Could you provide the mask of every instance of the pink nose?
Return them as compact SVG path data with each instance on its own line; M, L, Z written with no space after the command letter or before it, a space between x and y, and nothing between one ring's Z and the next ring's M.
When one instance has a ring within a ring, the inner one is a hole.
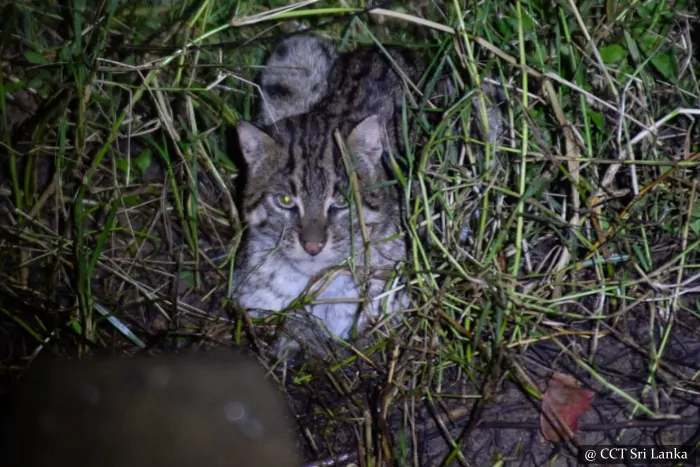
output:
M317 255L323 249L324 243L307 241L302 243L303 249L309 254L313 256Z

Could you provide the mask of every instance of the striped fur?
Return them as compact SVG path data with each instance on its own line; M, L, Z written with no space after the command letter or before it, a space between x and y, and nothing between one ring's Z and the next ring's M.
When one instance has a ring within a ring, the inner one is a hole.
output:
M400 118L404 89L403 80L395 70L394 63L415 83L422 70L419 61L404 49L390 47L391 61L376 47L367 47L338 57L331 68L324 96L307 112L259 127L241 122L237 129L247 171L242 204L248 227L237 261L235 296L242 307L251 310L283 310L305 291L318 292L316 300L334 299L334 303L313 303L305 308L333 335L348 338L355 326L361 330L366 324L368 315L376 316L382 310L379 300L358 307L358 297L373 298L385 288L385 279L369 273L364 267L368 253L372 272L389 271L405 257L405 244L400 235L401 195L384 163L386 152L402 153ZM294 320L288 332L298 340L307 341L318 332L316 325ZM361 203L346 202L353 198L347 166L357 175ZM333 137L337 129L352 157L344 158ZM311 255L302 246L311 239L324 245L319 253ZM370 241L367 252L358 216L361 212ZM399 295L389 299L388 310L394 312L403 300ZM351 265L343 271L335 267L343 264ZM296 347L291 341L285 341L284 347Z

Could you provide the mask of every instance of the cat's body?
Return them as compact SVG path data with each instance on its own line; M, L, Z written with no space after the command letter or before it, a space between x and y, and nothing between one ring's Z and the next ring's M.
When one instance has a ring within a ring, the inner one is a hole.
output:
M278 44L268 58L260 78L260 96L255 124L261 126L269 125L285 118L306 113L326 95L328 84L328 75L339 54L332 44L325 40L316 36L302 35L294 35L285 39Z
M405 49L389 49L391 61L376 47L367 47L336 57L328 77L326 93L309 112L289 117L260 128L244 123L238 125L239 139L247 167L247 182L243 195L243 206L248 228L238 258L235 280L235 295L240 305L249 310L284 310L310 286L312 291L321 289L315 300L332 300L336 302L311 304L307 308L331 333L344 338L348 337L356 321L359 330L367 323L367 315L377 316L381 309L381 300L370 301L385 288L385 279L377 277L376 272L389 273L394 265L405 258L405 242L401 236L401 193L384 164L387 151L402 153L400 117L404 88L402 79L396 72L392 61L415 83L422 70L418 60ZM362 202L358 202L369 241L366 249L356 203L347 201L353 196L346 165L348 161L356 173ZM289 331L298 339L307 339L314 325L292 324ZM353 157L344 157L335 140L334 134L337 129ZM391 295L386 311L395 311L403 301L401 295ZM371 303L358 315L360 297L366 297ZM369 271L363 266L368 253L372 278L368 280ZM350 267L332 270L346 260ZM322 278L314 287L313 279Z

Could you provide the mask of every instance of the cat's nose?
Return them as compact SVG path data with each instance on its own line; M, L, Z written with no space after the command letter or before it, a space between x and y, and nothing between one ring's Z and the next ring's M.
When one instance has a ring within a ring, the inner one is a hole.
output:
M324 243L320 242L308 241L302 242L303 250L310 255L314 256L320 253L324 247Z

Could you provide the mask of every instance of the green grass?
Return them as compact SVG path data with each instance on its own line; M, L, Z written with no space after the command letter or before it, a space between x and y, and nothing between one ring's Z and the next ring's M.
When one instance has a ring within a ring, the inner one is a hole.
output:
M496 384L505 379L536 399L544 388L527 353L543 343L559 350L548 368L566 368L624 405L626 417L668 415L657 403L660 392L698 391L697 373L674 359L680 342L697 346L700 323L700 202L698 195L700 153L698 61L692 56L690 23L698 14L690 2L568 1L401 2L385 7L398 15L362 14L365 1L313 2L293 10L273 12L286 2L215 1L89 3L77 0L67 6L51 1L13 2L2 6L0 109L2 113L0 199L0 339L5 370L14 377L27 359L49 350L66 353L111 349L127 352L150 347L229 346L259 341L248 320L230 317L229 289L242 227L234 199L235 165L228 136L232 125L251 116L255 75L283 20L297 20L336 40L342 51L366 43L405 44L425 54L431 70L418 87L431 88L439 72L450 72L459 90L437 125L420 118L422 146L409 142L415 202L409 203L408 226L415 235L427 215L428 242L413 234L405 274L414 301L397 328L379 327L377 343L345 360L310 363L285 373L287 382L313 396L336 392L348 402L316 409L332 422L314 436L318 457L334 444L334 424L354 430L368 466L394 455L394 465L410 465L409 432L394 445L364 442L388 434L366 423L358 381L342 371L329 388L319 389L331 370L365 368L383 391L382 416L412 400L434 406L476 398L488 408ZM507 137L496 146L475 139L465 130L482 117L472 110L472 97L483 79L499 83L508 94ZM647 365L646 373L622 384L597 362L611 339L636 348ZM625 325L633 319L650 327L643 341ZM472 382L479 392L460 392L456 380ZM463 162L457 167L447 163L456 156Z

